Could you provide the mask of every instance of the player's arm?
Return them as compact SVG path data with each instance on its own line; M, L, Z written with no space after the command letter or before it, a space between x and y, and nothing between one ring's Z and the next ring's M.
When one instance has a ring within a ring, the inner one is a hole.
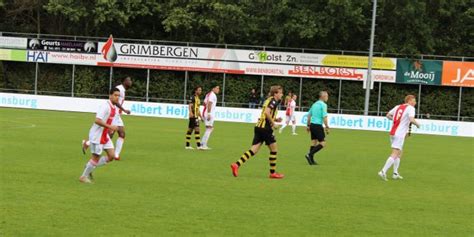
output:
M306 130L309 132L310 131L311 119L312 115L311 110L312 112L312 106L308 112L307 117L307 126Z
M265 118L270 124L270 125L272 128L276 126L275 121L275 119L274 121L271 114L271 110L272 110L270 107L270 106L266 108L264 114L265 114Z
M207 115L205 115L208 121L211 120L211 117L212 103L213 105L212 101L209 100L207 103L206 107L207 109Z
M416 126L418 129L420 126L420 124L416 121L414 116L409 116L409 118L410 122Z
M393 120L394 117L393 117L396 111L397 107L394 107L393 109L388 112L386 116L389 120Z
M193 105L193 101L192 101L188 104L189 114L190 118L194 117Z
M95 120L95 124L99 125L99 126L107 128L115 131L116 129L117 131L117 126L111 125L110 125L106 123L100 118L97 118L96 116Z
M329 133L329 128L330 130L328 123L328 116L325 116L323 121L325 126L325 132L328 133Z
M119 104L121 103L118 103L114 105L119 108L121 110L125 112L126 114L130 114L130 110L127 110L122 107L123 106Z
M324 128L326 133L329 133L328 117L327 109L327 105L325 105L324 107L323 105L322 112L323 118L323 122L325 126L325 128Z

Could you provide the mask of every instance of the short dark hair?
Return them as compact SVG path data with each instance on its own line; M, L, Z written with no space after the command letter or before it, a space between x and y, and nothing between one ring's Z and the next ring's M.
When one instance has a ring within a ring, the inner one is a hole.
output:
M117 88L115 87L111 89L110 88L109 95L115 94L113 93L118 92L119 92L121 91Z
M200 86L196 86L193 91L193 93L197 93L196 92L200 87L202 90L202 87Z
M220 88L220 85L218 84L211 84L211 89L213 89L219 86Z
M128 79L131 80L131 77L129 76L127 76L123 78L122 81L123 82L124 82Z

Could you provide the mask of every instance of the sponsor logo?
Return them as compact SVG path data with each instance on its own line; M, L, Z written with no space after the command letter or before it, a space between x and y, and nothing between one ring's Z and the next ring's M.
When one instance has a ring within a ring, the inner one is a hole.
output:
M414 83L419 84L438 85L441 83L442 61L426 60L416 60L412 61L404 59L398 59L397 66L397 82L402 83Z
M117 59L117 54L114 43L112 34L106 42L102 48L101 52L105 60L106 60L112 63L116 61Z
M64 52L78 52L93 53L97 53L97 43L90 41L85 42L79 41L56 40L36 39L29 39L27 47L28 49L37 50L51 51Z
M49 58L49 52L39 51L27 51L27 53L26 58L28 62L38 62L47 63Z
M423 72L425 71L423 63L419 60L417 60L413 62L412 67L415 69L404 73L404 76L409 78L408 79L412 82L419 82L424 83L426 80L433 81L435 80L435 73L434 71L428 72Z
M314 77L331 78L342 78L349 79L362 80L364 76L363 73L358 72L356 69L344 68L321 67L313 66L294 66L294 69L288 71L289 75L297 75Z
M444 85L453 86L474 87L474 62L458 62L444 61L443 65L442 84Z

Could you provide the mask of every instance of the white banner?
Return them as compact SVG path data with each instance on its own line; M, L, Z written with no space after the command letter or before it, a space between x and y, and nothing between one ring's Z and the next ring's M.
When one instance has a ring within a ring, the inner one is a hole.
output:
M36 39L32 39L29 43L36 42L29 49L18 53L25 53L27 62L86 65L93 66L116 67L148 69L190 71L200 71L204 72L238 74L275 76L332 79L360 81L366 80L367 74L367 57L360 56L335 55L300 53L233 49L176 46L116 43L107 44L99 42L97 48L99 53L59 52L62 48L51 50L43 50L35 48L41 43ZM397 60L393 58L374 58L374 68L371 81L396 83L396 77L395 69ZM27 48L27 38L5 37L0 37L0 48ZM77 42L81 45L87 43L90 50L96 46L94 42ZM51 42L64 43L73 43L76 41L63 41L57 40ZM12 57L3 56L2 60L8 60Z
M218 61L237 62L263 63L270 64L302 65L313 66L329 66L349 68L361 68L363 69L368 67L368 57L364 56L333 55L305 53L252 50L228 49L179 46L158 45L148 44L140 44L120 43L116 42L112 45L118 56L138 56L158 58L189 59L214 60ZM396 70L396 58L390 58L374 57L373 64L374 69ZM98 47L100 53L104 47L105 42L99 42Z
M4 36L0 36L0 48L15 49L26 49L27 47L27 38L11 37Z
M33 109L84 112L96 112L100 103L106 100L81 98L46 96L41 96L6 93L0 93L0 107L26 108ZM333 128L378 131L389 132L392 122L384 117L354 115L336 114L329 114L329 125ZM181 104L149 103L142 102L126 101L124 107L131 110L133 116L143 116L188 119L188 106ZM421 129L414 127L412 133L469 137L474 137L474 122L445 121L420 119ZM256 123L261 113L259 109L230 108L226 107L216 107L216 121L252 123ZM302 126L306 125L306 112L296 112L297 125ZM284 111L280 111L278 117L285 117Z

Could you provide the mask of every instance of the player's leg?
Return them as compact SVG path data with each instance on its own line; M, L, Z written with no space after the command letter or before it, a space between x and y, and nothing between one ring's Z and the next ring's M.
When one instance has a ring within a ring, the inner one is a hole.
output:
M194 129L194 125L195 123L193 118L189 118L188 128L186 134L186 144L185 148L188 149L193 149L190 144L191 140L191 136Z
M85 155L87 150L88 149L90 145L90 141L88 139L84 139L83 141L82 139L82 146L81 146L83 154Z
M117 160L120 160L120 154L123 147L124 142L125 138L125 131L124 126L119 126L118 129L118 137L116 141L115 150L115 157L113 157Z
M289 116L286 116L286 118L285 122L281 127L279 130L279 133L282 133L283 129L287 126L288 126L290 120Z
M234 178L238 176L238 170L241 165L242 165L249 159L258 153L262 144L264 140L262 135L260 131L256 128L254 128L254 137L253 139L251 148L243 153L239 159L234 163L231 164L231 167Z
M307 155L309 159L314 166L318 163L314 160L314 155L326 146L324 128L323 130L322 125L319 125L311 124L310 128L311 132L311 140L312 138L311 146Z
M277 156L278 149L276 141L268 145L270 152L269 160L270 166L270 175L269 177L273 179L280 179L284 177L284 175L276 172Z
M305 156L306 159L309 165L316 165L314 158L311 154L314 148L318 145L318 142L314 137L312 133L311 138L310 147L308 152Z
M82 174L79 179L80 182L85 183L92 183L90 176L92 172L96 167L99 161L100 157L100 155L96 154L93 153L90 159L86 164ZM91 148L97 149L93 146L96 144L92 144Z
M200 130L199 125L198 123L196 127L195 125L194 131L196 144L198 149L199 149L203 148L201 147L201 143Z
M292 116L292 133L293 135L297 135L296 130L296 121L294 116Z
M401 159L403 152L404 151L400 150L398 157L395 158L393 166L394 167L393 169L393 173L392 178L395 179L402 179L404 178L400 175L398 170L400 165Z
M205 149L209 149L208 144L209 139L212 132L214 128L213 126L214 120L214 118L209 119L211 120L205 120L206 130L202 139L202 141L201 143L203 148Z
M378 174L382 179L386 181L387 180L386 175L387 170L395 163L395 158L399 157L401 152L400 140L398 137L392 136L390 137L391 141L391 144L392 150L391 154L386 161L382 169Z

